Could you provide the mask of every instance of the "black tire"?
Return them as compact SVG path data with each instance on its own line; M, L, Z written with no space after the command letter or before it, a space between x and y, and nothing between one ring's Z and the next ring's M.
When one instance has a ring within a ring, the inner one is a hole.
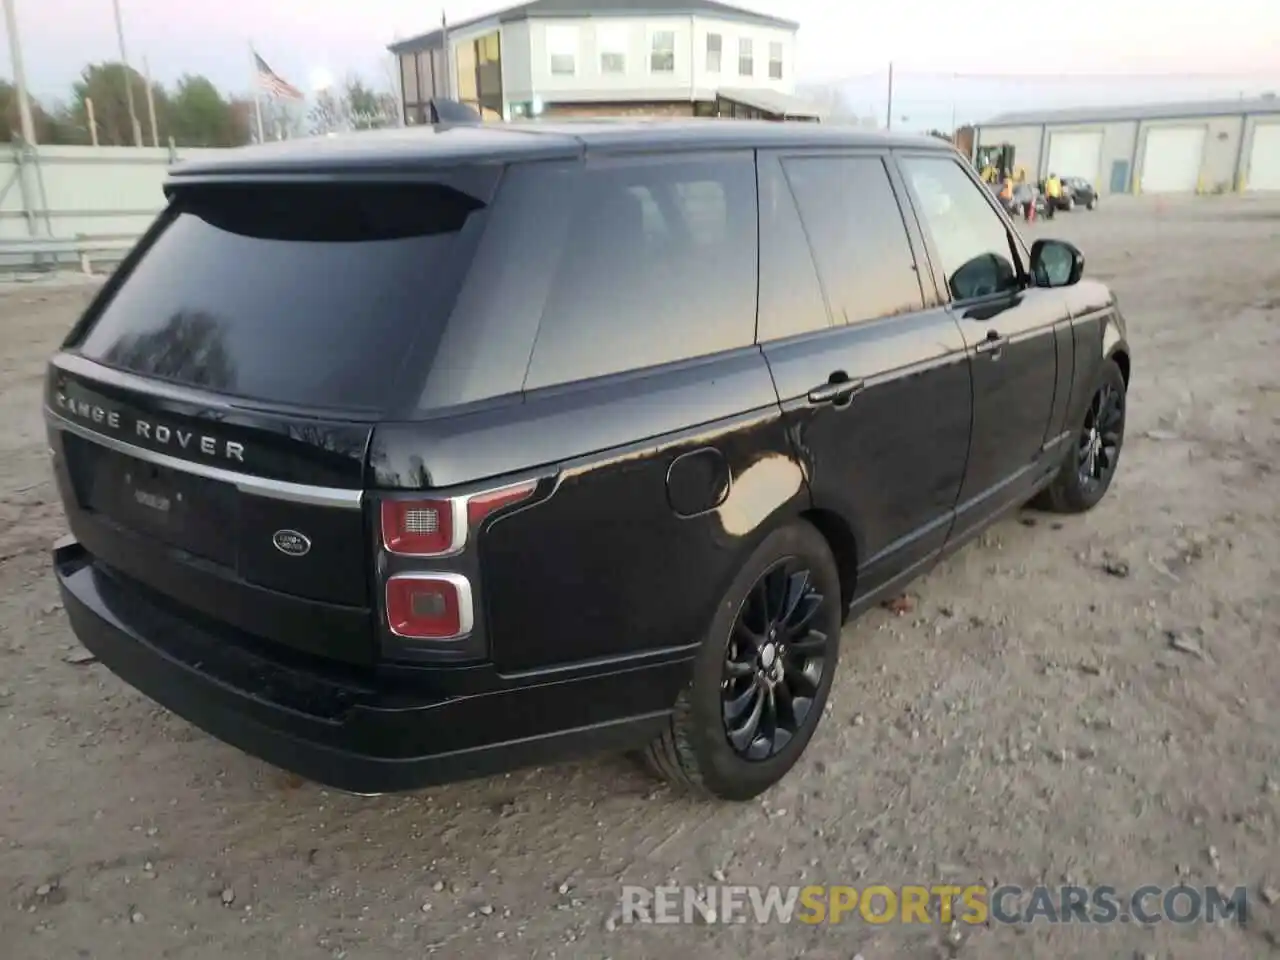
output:
M842 617L839 577L831 551L822 535L807 522L796 521L767 535L744 564L721 601L696 658L690 685L680 694L668 727L646 748L641 758L651 771L682 789L705 796L734 801L750 800L780 780L798 760L820 722L837 664ZM752 660L762 664L764 647L777 648L768 624L769 597L760 592L762 583L774 584L780 576L786 584L783 608L797 594L790 623L804 622L792 645L808 649L821 641L808 639L818 634L824 635L821 657L807 657L789 650L777 656L777 685L766 688L759 674L728 679L730 669L741 669L743 651L753 650ZM777 750L752 759L730 743L730 707L748 695L747 681L758 691L762 714L755 714L760 736L751 738L748 749L767 749ZM736 639L759 611L766 615L759 645ZM794 694L793 671L813 688L812 698ZM809 572L813 593L794 587L800 570ZM820 672L815 681L810 672L815 659L820 660ZM805 596L817 596L811 616ZM769 716L775 717L772 736L766 728ZM796 722L805 700L809 704ZM794 731L783 729L795 720Z
M1087 206L1087 210L1091 211L1095 209L1097 202L1096 198L1091 198L1088 202Z
M1117 470L1124 437L1126 397L1126 384L1119 366L1112 360L1106 360L1102 366L1098 382L1072 445L1052 483L1031 502L1034 507L1057 513L1083 513L1093 508L1106 494Z

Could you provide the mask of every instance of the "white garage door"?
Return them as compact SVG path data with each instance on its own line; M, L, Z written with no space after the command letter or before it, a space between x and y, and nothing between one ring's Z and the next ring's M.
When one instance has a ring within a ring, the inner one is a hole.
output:
M1146 134L1141 179L1141 191L1147 193L1194 192L1198 184L1204 149L1206 130L1202 127L1151 128Z
M1055 173L1060 177L1083 177L1097 186L1100 173L1102 132L1074 133L1051 133L1049 139L1049 161L1044 173Z
M1251 191L1280 190L1280 123L1257 124L1254 130L1247 171L1247 189Z

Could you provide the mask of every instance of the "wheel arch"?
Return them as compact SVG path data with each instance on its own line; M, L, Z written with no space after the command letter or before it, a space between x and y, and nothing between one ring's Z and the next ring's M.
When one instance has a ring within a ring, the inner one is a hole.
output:
M855 595L858 565L857 540L851 527L842 516L830 510L814 507L801 512L798 517L814 526L823 537L832 553L839 577L841 593L842 616L846 618Z
M1131 364L1129 353L1125 347L1119 346L1112 350L1108 356L1108 359L1113 360L1119 368L1123 378L1127 390L1130 384Z
M836 567L840 585L842 617L846 619L856 591L859 552L855 532L847 519L836 512L810 505L807 487L803 494L778 505L756 526L749 537L743 538L739 549L740 563L744 563L766 537L779 528L802 521L816 529L831 551ZM722 598L732 580L732 575L725 582L716 585L716 598Z

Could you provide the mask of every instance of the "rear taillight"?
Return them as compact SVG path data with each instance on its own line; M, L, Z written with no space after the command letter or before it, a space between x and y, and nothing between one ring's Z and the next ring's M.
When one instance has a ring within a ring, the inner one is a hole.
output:
M496 512L530 498L537 488L534 480L455 497L382 500L378 511L382 547L395 557L406 558L390 565L396 570L385 580L385 605L388 630L396 636L408 640L461 642L450 650L452 656L468 647L463 641L473 633L474 617L472 582L463 574L429 569L442 564L420 562L424 560L441 560L461 554L467 546L469 534Z
M401 500L384 500L381 505L380 521L383 545L388 552L401 556L426 557L444 557L459 553L465 547L469 527L474 527L495 511L528 498L535 491L536 483L531 481L468 496L443 499Z
M461 550L466 540L466 514L464 505L457 500L384 500L381 505L381 527L383 544L388 551L397 555L426 557L450 555Z
M527 482L500 488L471 496L466 499L468 523L473 527L478 526L486 517L500 509L520 502L530 497L536 488L536 481Z
M399 637L432 640L450 640L463 638L471 632L473 625L473 610L470 584L465 576L447 573L410 573L394 575L388 579L386 587L386 605L389 628Z

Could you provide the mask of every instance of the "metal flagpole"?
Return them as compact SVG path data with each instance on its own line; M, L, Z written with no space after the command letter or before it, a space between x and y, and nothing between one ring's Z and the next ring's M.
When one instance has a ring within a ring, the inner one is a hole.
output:
M257 135L257 140L259 144L265 143L261 98L261 80L257 64L257 56L251 42L249 48L252 71Z
M893 63L890 61L888 69L887 111L886 120L886 129L891 130L893 125Z
M136 112L132 84L132 78L127 56L125 44L122 18L120 6L120 0L113 0L114 11L121 61L124 69L126 100L131 123L135 146L141 147L143 144L141 127Z

